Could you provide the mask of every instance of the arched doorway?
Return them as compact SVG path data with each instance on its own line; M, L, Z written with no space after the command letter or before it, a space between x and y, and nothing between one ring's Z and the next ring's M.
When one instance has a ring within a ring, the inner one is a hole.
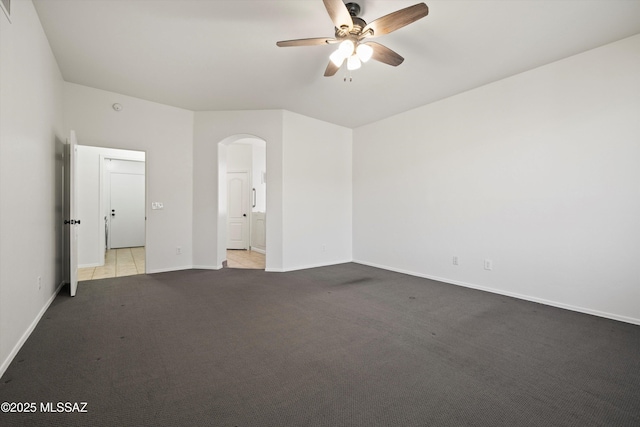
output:
M223 248L224 265L233 268L265 269L267 248L266 239L266 199L267 195L266 176L266 141L259 137L247 134L238 134L226 138L218 144L219 180L218 196L219 218L218 248Z

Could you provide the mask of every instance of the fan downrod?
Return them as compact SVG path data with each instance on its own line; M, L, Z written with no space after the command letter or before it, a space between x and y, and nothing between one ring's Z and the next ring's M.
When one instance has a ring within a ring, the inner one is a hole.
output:
M359 4L351 2L345 4L346 7L352 17L357 17L361 11L361 8Z

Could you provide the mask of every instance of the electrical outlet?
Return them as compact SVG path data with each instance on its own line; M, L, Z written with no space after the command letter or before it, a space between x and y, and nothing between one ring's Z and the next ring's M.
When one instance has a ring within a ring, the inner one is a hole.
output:
M324 245L322 245L322 252L326 252L326 246Z
M41 290L42 283L42 279L41 276L38 276L37 279L38 290Z
M454 256L453 255L452 264L456 266L460 264L459 263L458 256Z
M179 245L179 247L176 247L176 253L177 255L181 255L182 253L182 249Z
M487 270L491 270L493 269L493 265L492 260L488 259L485 259L484 262L484 269Z

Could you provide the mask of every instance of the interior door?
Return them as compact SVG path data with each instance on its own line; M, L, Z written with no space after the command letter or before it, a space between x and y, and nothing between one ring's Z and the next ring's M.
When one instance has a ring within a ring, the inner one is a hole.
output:
M249 221L248 216L250 213L248 187L248 172L228 172L227 177L227 249L249 249Z
M75 296L77 291L78 282L77 278L78 258L78 227L81 222L77 217L77 189L76 180L77 158L77 141L75 131L71 130L66 146L65 167L68 172L67 202L65 207L67 211L65 222L65 226L68 226L68 264L69 270L68 275L70 286L70 292L71 296Z
M110 175L110 248L117 248L140 247L145 245L145 175L126 173L117 173L113 172L108 175Z

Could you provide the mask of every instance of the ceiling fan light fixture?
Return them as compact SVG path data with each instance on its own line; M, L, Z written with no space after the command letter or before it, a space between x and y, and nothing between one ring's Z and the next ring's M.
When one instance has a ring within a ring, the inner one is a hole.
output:
M366 63L372 57L373 53L373 48L370 46L366 44L359 44L356 49L356 53L359 59L364 63Z
M345 58L347 58L354 53L355 46L353 42L351 40L347 39L340 43L338 50L342 52Z
M429 12L428 6L423 2L397 10L372 21L368 23L359 17L360 7L357 3L344 3L348 0L323 0L325 8L334 25L334 38L321 37L279 41L275 44L280 47L297 46L317 46L331 44L338 44L336 51L332 53L324 74L325 77L330 77L335 75L345 62L349 71L361 68L362 64L372 59L395 67L403 62L404 58L392 50L378 43L368 42L369 38L379 37L393 32L427 16Z
M345 60L354 54L354 43L350 40L345 40L339 44L338 49L331 54L330 59L336 67L340 67Z
M357 55L353 54L348 58L347 63L347 68L349 71L356 70L360 68L361 68L361 61Z
M342 51L338 49L331 54L330 57L331 62L337 67L340 67L344 61L347 57Z

